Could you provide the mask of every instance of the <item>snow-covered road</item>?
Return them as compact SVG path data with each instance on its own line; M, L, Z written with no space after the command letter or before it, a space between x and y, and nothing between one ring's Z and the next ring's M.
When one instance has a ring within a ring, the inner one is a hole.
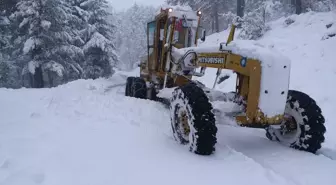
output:
M105 184L122 185L152 185L191 184L196 185L213 184L225 184L249 185L253 184L298 185L334 184L336 169L336 161L326 157L293 150L264 138L264 132L260 130L239 128L219 125L217 152L211 156L199 156L189 152L185 147L176 143L173 138L170 130L169 111L159 103L126 97L123 94L123 86L110 87L116 84L120 84L124 78L117 76L109 80L81 80L51 89L35 90L31 89L11 90L0 89L1 114L0 135L0 185L33 185L37 184L46 185L101 185Z

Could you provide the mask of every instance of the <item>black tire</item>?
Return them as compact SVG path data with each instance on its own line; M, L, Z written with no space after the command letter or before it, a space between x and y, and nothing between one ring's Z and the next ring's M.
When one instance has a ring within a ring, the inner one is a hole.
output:
M133 81L135 77L128 77L126 81L125 94L125 96L131 96L132 95L131 88Z
M200 155L208 155L212 154L215 150L215 145L217 142L216 133L217 135L217 128L215 122L215 117L212 111L213 107L210 103L208 98L201 88L194 84L195 83L191 83L184 86L176 88L173 93L173 96L170 103L171 123L172 128L174 137L178 142L185 145L189 145L189 149L190 151ZM189 127L190 132L185 134L181 133L185 130L181 129L182 124L180 112L185 112L187 123Z
M140 77L137 77L133 78L130 88L131 97L133 97L143 99L147 99L147 88L145 80Z
M157 101L158 97L157 96L156 90L153 86L151 89L151 95L150 100L155 101Z
M281 134L281 129L275 129L272 127L268 127L266 130L266 136L268 139L278 141L292 148L303 151L314 153L321 148L321 144L323 143L325 139L324 135L326 131L326 129L324 125L325 121L324 117L320 108L312 98L306 94L298 91L289 90L288 95L287 102L285 110L285 114L287 114L294 118L296 126L296 131L294 128L294 136L287 138L288 134Z

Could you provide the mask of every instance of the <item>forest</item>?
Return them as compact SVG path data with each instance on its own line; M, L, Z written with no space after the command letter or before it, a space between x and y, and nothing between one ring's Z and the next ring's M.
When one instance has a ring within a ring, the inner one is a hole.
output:
M136 67L141 57L146 54L147 46L146 29L147 23L153 18L160 7L148 6L133 4L129 9L122 11L116 11L107 0L0 0L0 87L11 88L41 88L54 87L78 79L94 79L111 77L116 69L123 70L130 70ZM269 30L268 22L284 16L312 11L321 12L335 10L336 0L167 0L166 3L170 5L186 5L191 7L195 10L202 10L203 14L201 25L207 29L207 35L225 30L234 21L239 20L241 32L239 36L242 39L256 40Z

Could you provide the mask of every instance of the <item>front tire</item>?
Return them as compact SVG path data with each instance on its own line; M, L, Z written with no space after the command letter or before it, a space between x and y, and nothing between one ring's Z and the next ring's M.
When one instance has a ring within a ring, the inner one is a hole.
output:
M212 111L212 106L209 101L203 90L194 83L191 83L181 87L178 87L174 90L170 105L171 120L171 124L173 132L174 137L180 144L188 145L190 151L200 155L208 155L212 154L215 150L217 128L215 124L215 117Z
M312 98L306 94L298 91L291 90L288 92L288 96L285 111L285 115L292 119L292 121L282 123L281 128L276 129L271 126L266 129L266 135L268 139L278 141L292 148L303 151L314 153L321 148L321 145L325 140L324 136L326 129L324 125L325 120L320 108Z

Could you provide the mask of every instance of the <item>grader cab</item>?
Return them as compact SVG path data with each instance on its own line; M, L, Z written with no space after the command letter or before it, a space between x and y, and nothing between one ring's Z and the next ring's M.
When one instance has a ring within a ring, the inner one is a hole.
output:
M198 41L205 41L205 32L200 26L201 12L176 8L167 8L160 11L153 21L148 23L147 30L148 50L140 65L140 77L128 77L125 92L126 96L163 102L168 104L170 108L171 122L174 137L180 144L187 144L192 152L202 155L209 155L214 152L217 141L217 124L222 123L222 115L229 116L235 120L237 126L261 128L266 130L266 137L296 149L315 153L324 141L325 121L320 108L312 98L305 93L289 89L290 75L290 60L275 50L262 45L255 41L233 41L236 27L233 23L227 42L213 46L199 46ZM215 89L215 85L211 88L193 79L194 76L203 77L207 68L217 68L217 73L214 82L216 84L222 70L232 70L237 74L236 87L233 92L225 92ZM237 105L230 111L226 110L217 104L229 103Z
M147 26L147 37L148 45L147 56L142 59L140 66L141 77L148 82L152 82L152 85L163 89L163 84L166 72L171 71L170 61L167 63L170 57L167 52L172 46L176 48L184 48L197 46L197 43L199 38L204 41L205 37L205 31L200 25L201 11L195 11L185 10L177 7L173 8L161 9L159 14L155 16L155 20L148 23ZM170 75L167 79L167 87L173 87L175 83L181 85L189 81L184 78L185 77L175 76L173 80ZM187 79L191 79L190 75Z

